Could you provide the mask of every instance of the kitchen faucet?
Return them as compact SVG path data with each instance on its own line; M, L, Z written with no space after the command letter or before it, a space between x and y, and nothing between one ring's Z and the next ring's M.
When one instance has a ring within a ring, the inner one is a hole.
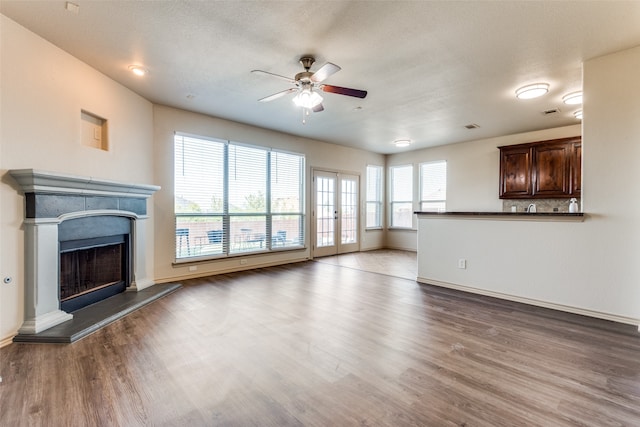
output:
M536 205L534 203L530 203L526 210L527 213L536 213Z

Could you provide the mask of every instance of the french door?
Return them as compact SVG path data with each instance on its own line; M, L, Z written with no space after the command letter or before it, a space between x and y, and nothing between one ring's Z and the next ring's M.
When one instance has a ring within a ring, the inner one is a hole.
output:
M313 256L318 257L350 252L359 250L359 176L318 170L314 170L313 175L314 190L313 229L314 240L313 247Z

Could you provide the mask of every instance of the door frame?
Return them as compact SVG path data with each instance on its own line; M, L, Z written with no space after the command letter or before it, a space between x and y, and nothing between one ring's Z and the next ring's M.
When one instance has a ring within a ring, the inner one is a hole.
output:
M338 215L336 231L336 254L355 252L360 251L361 240L362 236L362 203L361 174L357 172L332 169L328 168L312 167L311 170L311 222L311 240L310 238L311 249L310 258L318 257L327 255L316 255L317 222L316 213L317 202L316 197L316 172L331 174L335 174L337 179L336 182L336 201L338 209ZM357 181L356 185L357 191L356 209L357 227L356 234L357 240L355 243L349 244L343 246L341 242L341 211L340 213L342 192L340 176L356 177Z

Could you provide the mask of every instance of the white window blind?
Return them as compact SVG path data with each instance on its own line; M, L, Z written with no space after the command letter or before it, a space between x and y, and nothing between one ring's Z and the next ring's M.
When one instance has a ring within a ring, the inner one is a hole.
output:
M413 165L406 165L404 166L395 166L390 168L391 202L391 227L408 228L412 228L413 212Z
M304 213L304 157L300 155L281 152L272 151L270 158L270 173L271 195L270 199L271 225L270 233L272 237L273 248L279 248L291 246L301 246L304 241Z
M421 211L444 211L446 207L447 164L446 161L437 161L435 162L422 163L420 166L420 199Z
M382 228L382 172L383 170L381 166L373 166L369 165L366 169L366 217L365 228Z
M199 257L226 256L240 253L268 251L302 246L304 242L303 182L304 172L304 155L272 151L263 148L237 144L225 141L176 134L174 140L175 162L174 169L176 236L176 259Z

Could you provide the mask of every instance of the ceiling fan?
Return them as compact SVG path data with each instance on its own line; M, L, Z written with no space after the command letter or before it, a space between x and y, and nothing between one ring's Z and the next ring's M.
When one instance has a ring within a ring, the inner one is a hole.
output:
M291 93L297 93L293 100L296 105L303 108L308 114L309 110L315 112L319 112L324 110L322 103L323 99L319 92L320 91L361 98L366 98L367 91L324 84L322 82L330 76L341 70L341 68L333 63L327 62L315 72L310 71L311 66L314 64L315 60L312 56L302 56L299 61L306 70L297 74L292 78L261 70L252 70L252 73L272 76L286 81L296 86L276 93L258 100L260 102L268 102L274 100Z

